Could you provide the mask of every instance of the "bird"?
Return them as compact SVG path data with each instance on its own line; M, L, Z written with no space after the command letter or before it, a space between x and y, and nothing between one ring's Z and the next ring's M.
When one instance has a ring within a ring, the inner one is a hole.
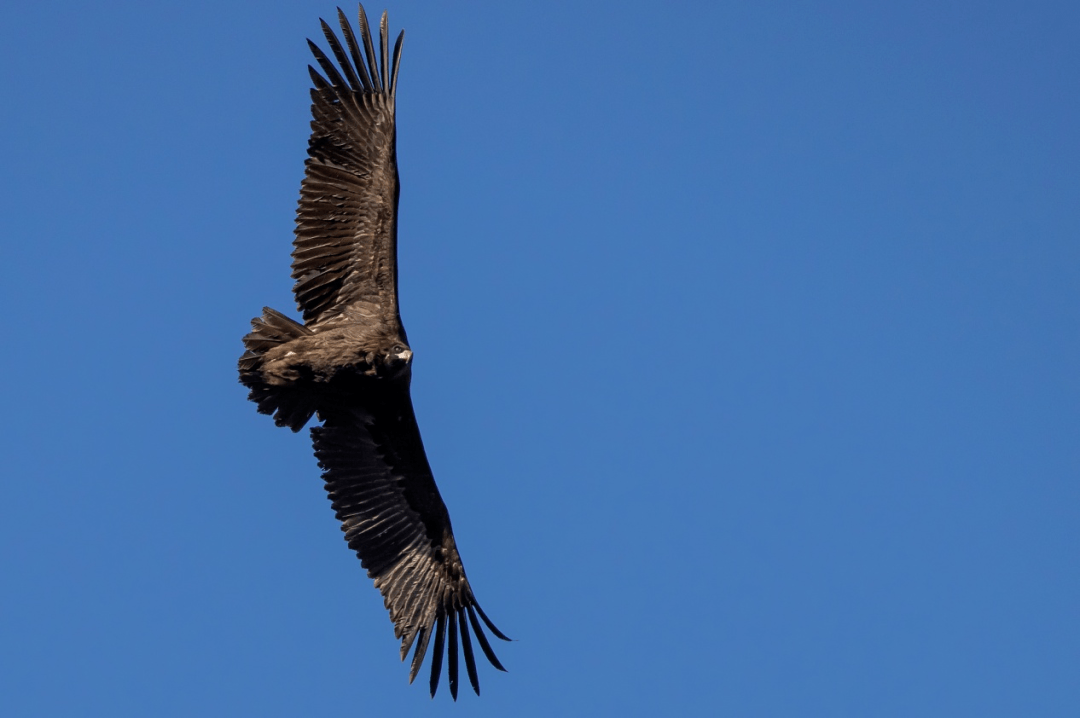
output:
M412 351L399 313L397 251L398 173L396 163L395 97L404 31L389 52L387 12L381 15L377 55L363 5L358 11L359 39L340 7L337 12L343 43L324 19L319 22L336 64L309 38L308 43L319 69L309 65L312 122L296 220L291 276L302 323L266 306L251 323L238 364L239 378L260 413L272 415L276 424L298 433L315 416L317 424L310 431L322 479L345 538L385 600L403 661L415 644L408 682L415 680L433 636L429 686L432 699L438 687L445 647L450 693L457 701L459 640L470 684L479 696L479 682L470 629L488 662L505 672L482 628L508 641L479 606L461 561L450 520L425 453L411 399Z

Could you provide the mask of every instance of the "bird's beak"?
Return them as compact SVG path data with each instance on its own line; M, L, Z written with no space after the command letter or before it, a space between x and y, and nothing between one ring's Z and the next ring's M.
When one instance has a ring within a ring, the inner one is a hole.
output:
M412 351L407 349L397 355L398 358L406 362L410 361L413 355Z

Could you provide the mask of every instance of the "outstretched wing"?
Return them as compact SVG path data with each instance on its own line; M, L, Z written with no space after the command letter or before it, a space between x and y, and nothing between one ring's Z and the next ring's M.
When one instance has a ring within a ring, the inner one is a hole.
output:
M323 426L312 428L313 443L330 499L350 547L355 550L382 595L401 644L401 659L405 658L414 642L416 646L411 666L410 683L417 675L433 633L436 642L431 660L430 691L435 694L440 675L445 641L451 694L456 700L458 684L458 641L459 635L470 683L478 695L479 684L469 629L470 625L484 654L497 669L503 670L482 629L480 620L499 638L508 640L482 612L469 585L453 536L449 515L433 479L416 422L407 383L374 381L370 390L364 393L366 405L320 409Z
M307 324L340 312L345 306L358 305L364 314L400 324L397 298L396 219L399 190L395 146L395 94L403 32L399 35L393 53L392 72L388 54L387 16L384 12L380 25L381 68L377 59L363 6L358 12L365 57L344 14L338 10L345 46L323 20L323 32L340 69L309 39L309 46L325 76L309 66L312 82L312 129L297 215L292 270L296 300Z

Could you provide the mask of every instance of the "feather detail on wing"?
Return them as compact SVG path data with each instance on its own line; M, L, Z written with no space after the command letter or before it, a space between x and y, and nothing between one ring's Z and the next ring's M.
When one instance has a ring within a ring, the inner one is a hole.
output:
M292 271L295 297L307 325L337 314L349 305L360 305L365 314L398 324L396 249L396 219L399 187L396 160L395 105L396 83L403 33L397 37L390 70L386 14L380 22L381 70L376 55L363 7L359 8L359 23L364 55L343 12L338 11L344 45L325 22L321 23L325 38L341 70L309 39L309 45L322 73L309 66L312 82L312 129L296 221Z
M449 515L436 486L426 458L405 381L386 386L372 387L361 407L353 405L319 410L325 425L312 428L314 447L333 506L348 542L382 594L401 645L402 661L416 643L410 670L410 683L420 670L431 637L436 638L430 667L430 690L433 697L439 682L446 638L450 692L456 700L458 685L458 636L471 686L479 695L479 683L470 633L470 625L484 655L498 670L505 670L497 659L482 628L481 621L500 639L508 640L481 611L467 579L452 533Z

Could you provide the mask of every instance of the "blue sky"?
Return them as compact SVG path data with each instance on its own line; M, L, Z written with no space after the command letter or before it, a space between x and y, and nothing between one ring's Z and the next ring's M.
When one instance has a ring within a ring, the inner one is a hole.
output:
M1080 200L1080 11L1074 3L470 3L397 2L389 7L392 30L406 29L398 99L402 313L416 354L413 393L421 430L474 587L489 616L517 642L497 646L509 674L481 669L482 696L428 698L423 685L409 686L382 602L344 542L324 494L307 435L278 430L247 401L234 367L249 320L264 304L293 312L288 253L308 128L306 37L316 38L332 2L9 3L0 8L2 80L0 291L6 308L0 533L2 573L0 712L6 715L470 715L1075 716L1080 708Z

